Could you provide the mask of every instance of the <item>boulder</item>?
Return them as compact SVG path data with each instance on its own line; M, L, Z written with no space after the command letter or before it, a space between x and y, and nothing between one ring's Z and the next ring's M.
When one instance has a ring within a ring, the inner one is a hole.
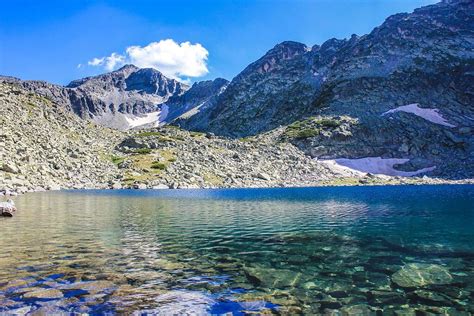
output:
M447 284L451 283L453 278L447 269L439 265L433 264L412 263L404 266L398 271L392 275L392 281L400 287L409 288L423 287L429 285L436 285Z

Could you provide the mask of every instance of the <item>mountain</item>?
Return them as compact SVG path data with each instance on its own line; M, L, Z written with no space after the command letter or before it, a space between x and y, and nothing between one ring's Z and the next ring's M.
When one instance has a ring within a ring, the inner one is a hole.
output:
M300 147L313 157L326 158L357 158L370 157L405 158L411 161L399 167L406 171L431 167L432 174L460 177L474 174L474 77L474 2L467 0L450 0L418 9L413 12L393 15L369 34L343 40L331 39L319 46L308 47L301 43L285 42L277 45L260 59L250 65L231 81L227 88L217 99L215 105L179 123L181 127L233 137L243 137L269 131L280 126L288 126L284 138Z
M116 71L92 77L85 78L73 81L65 87L40 81L22 81L10 78L2 80L15 81L22 84L26 89L44 96L63 106L84 119L91 120L101 125L122 130L147 124L154 125L158 124L160 113L158 105L166 101L172 96L183 94L189 87L179 81L165 77L161 72L151 68L141 69L131 65L126 65Z
M188 119L198 113L214 106L218 97L225 91L229 83L226 79L220 78L213 80L203 81L194 83L189 90L182 94L170 97L168 101L162 104L160 107L163 114L160 119L165 122L172 122L175 120L179 120Z

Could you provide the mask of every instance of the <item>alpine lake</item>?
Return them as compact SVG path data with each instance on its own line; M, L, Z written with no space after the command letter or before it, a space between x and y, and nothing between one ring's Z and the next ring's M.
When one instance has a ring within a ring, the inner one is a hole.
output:
M27 314L38 315L86 313L90 314L185 315L245 315L249 314L314 315L472 315L474 311L474 185L442 185L438 186L398 186L188 190L90 190L29 193L15 199L18 210L13 218L0 218L0 314Z

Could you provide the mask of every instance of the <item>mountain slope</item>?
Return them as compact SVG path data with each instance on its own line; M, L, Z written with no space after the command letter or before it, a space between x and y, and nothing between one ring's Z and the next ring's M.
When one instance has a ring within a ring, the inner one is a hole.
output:
M192 117L179 125L186 128L207 131L226 136L239 137L256 134L298 121L285 135L286 139L296 144L314 157L336 158L387 157L411 159L402 169L417 169L434 166L432 174L461 177L474 175L473 151L474 111L474 2L465 0L450 0L418 9L409 14L404 13L392 16L369 34L359 37L354 35L348 40L331 39L320 46L309 48L296 42L285 42L278 45L259 60L249 66L231 82L226 90L218 99L215 106ZM425 118L437 115L448 124L439 124ZM350 124L343 123L343 116L348 116ZM331 123L327 126L319 124L321 120Z
M463 0L445 2L415 10L412 14L398 14L390 17L380 26L367 35L361 37L353 36L348 40L331 39L320 46L307 47L303 44L294 42L284 42L276 46L260 59L249 66L231 81L228 88L220 97L215 107L200 115L208 118L205 124L196 124L195 121L203 121L197 116L182 124L186 128L207 130L229 136L246 136L270 130L282 124L287 124L306 115L317 113L325 104L335 89L341 89L350 82L373 78L396 81L402 79L396 76L402 71L425 79L435 74L445 75L445 70L459 72L458 83L465 82L463 75L469 80L469 73L466 69L472 66L472 35L473 29L472 2ZM463 90L468 87L458 87Z
M214 106L218 98L226 89L229 83L226 79L220 78L194 83L191 88L181 95L177 95L172 97L166 102L159 107L163 110L161 111L167 114L162 116L162 121L167 122L171 122L176 119L180 120L189 118L198 113Z
M92 120L101 125L121 130L147 124L157 125L160 113L158 105L168 100L169 97L182 94L187 90L188 86L173 79L169 79L155 69L141 69L131 65L126 65L116 71L92 77L85 78L73 81L65 87L40 81L24 81L4 78L3 81L11 81L19 83L26 89L44 96L68 109L84 119Z
M109 158L113 144L120 140L120 133L91 124L81 119L58 104L37 94L32 93L15 83L0 83L0 189L7 192L13 190L21 192L63 188L107 188L108 182L116 177L118 171Z

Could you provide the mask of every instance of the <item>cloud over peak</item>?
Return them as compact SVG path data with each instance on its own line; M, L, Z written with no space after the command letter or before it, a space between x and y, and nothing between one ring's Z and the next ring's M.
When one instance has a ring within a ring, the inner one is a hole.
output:
M199 77L208 74L207 61L209 53L200 43L192 44L188 41L179 44L171 39L157 41L144 46L131 46L127 47L124 54L113 53L109 56L98 58L94 58L88 62L88 66L103 67L106 71L111 71L129 63L133 64L141 68L154 68L158 70L168 77L180 80L191 77Z

